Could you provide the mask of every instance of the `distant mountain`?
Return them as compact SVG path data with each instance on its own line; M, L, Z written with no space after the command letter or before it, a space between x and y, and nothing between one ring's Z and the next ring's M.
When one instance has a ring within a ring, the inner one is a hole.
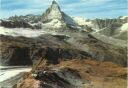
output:
M51 22L56 21L56 24L58 22L62 24L63 26L63 24L67 24L75 26L76 24L72 18L64 13L65 12L62 12L59 6L56 1L53 1L51 6L47 9L45 13L43 13L42 18L41 18L43 23L47 23Z
M90 33L91 32L95 33L99 33L100 35L104 35L106 36L115 38L120 39L126 40L127 38L126 39L127 34L128 26L127 27L128 16L122 16L118 18L108 19L86 19L78 17L71 17L66 14L63 11L62 12L60 7L56 1L53 1L50 7L41 15L35 15L31 14L24 16L15 16L9 17L9 18L5 20L1 20L0 22L0 26L2 26L6 28L28 28L33 29L48 30L57 32L60 31L62 32L67 31L82 31ZM124 33L124 31L121 30L125 30L126 33Z
M1 20L1 26L7 27L10 28L21 28L19 27L27 28L38 29L42 29L43 27L47 28L46 27L50 28L48 27L53 28L58 28L67 26L67 27L69 26L75 28L77 27L77 25L73 19L69 16L67 15L63 12L61 10L59 6L56 1L53 1L51 6L42 14L44 15L32 15L32 14L24 16L16 16L10 17L6 20ZM28 26L23 26L26 25Z
M126 35L127 37L128 25L128 18L126 17L122 18L124 17L120 18L112 19L101 20L97 20L97 22L99 29L97 32L104 35L111 37L115 37L114 38L126 40L127 39ZM122 33L125 31L126 33ZM123 36L121 35L123 34Z
M41 22L41 16L39 15L28 14L30 15L22 16L14 16L7 18L9 19L3 19L5 20L2 19L0 23L1 26L8 28L26 28L37 29L41 29L40 20Z

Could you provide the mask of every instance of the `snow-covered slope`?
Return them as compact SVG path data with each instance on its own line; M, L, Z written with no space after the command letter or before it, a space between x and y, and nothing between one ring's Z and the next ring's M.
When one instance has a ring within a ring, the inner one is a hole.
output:
M119 18L121 19L128 19L128 16L123 16L121 17Z
M12 77L16 76L16 75L20 74L21 72L28 72L31 71L31 68L28 67L27 69L26 67L22 67L22 68L21 67L18 68L18 67L16 67L14 66L14 67L12 66L12 67L10 66L10 67L5 67L5 70L1 70L1 68L4 69L4 67L3 68L2 67L0 67L0 82L10 79ZM8 69L7 71L6 68L13 68L13 69ZM1 88L1 86L0 87ZM9 87L10 88L10 87Z
M74 21L79 25L84 25L93 26L92 22L88 19L83 18L79 17L73 17Z
M121 32L126 31L128 31L128 23L124 23L126 24L123 24L121 28Z
M55 28L59 28L64 24L62 22L57 19L53 19L53 20L47 23L43 24L43 26L49 26Z
M116 38L124 40L128 40L127 37L128 39L128 23L123 24L118 30L120 31L114 35L114 38Z

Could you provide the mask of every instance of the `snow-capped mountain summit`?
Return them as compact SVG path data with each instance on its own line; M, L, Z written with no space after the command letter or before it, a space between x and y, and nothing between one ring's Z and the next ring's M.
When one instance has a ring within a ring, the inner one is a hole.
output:
M46 11L41 15L33 15L33 14L22 16L15 16L9 17L9 18L4 20L0 20L0 25L1 27L10 28L20 28L24 29L27 28L32 29L36 29L50 31L57 31L55 32L62 31L66 31L64 30L72 31L72 29L76 31L94 32L98 32L105 35L107 34L109 37L112 33L113 36L113 30L115 34L117 29L120 29L123 24L127 23L127 16L119 17L121 18L105 19L86 19L78 17L71 17L64 13L61 9L58 3L54 0L52 2L52 3ZM127 30L126 26L124 25L122 30Z
M45 22L55 19L62 20L62 13L59 6L56 1L53 1L51 6L47 9L45 13L43 13L42 17L42 21Z
M58 24L60 26L66 24L74 26L76 25L75 21L69 16L65 14L65 13L61 11L60 7L56 1L53 1L51 6L44 12L41 18L42 22L45 23L51 24L54 25L54 23Z
M77 23L69 16L65 14L65 13L61 11L59 4L54 0L53 0L51 6L41 15L33 15L19 16L15 16L9 17L9 18L5 20L1 20L2 22L0 24L1 26L9 28L28 28L37 29L41 29L45 27L46 28L59 28L67 26L67 25L71 27L77 27ZM22 25L24 24L28 26L26 26Z

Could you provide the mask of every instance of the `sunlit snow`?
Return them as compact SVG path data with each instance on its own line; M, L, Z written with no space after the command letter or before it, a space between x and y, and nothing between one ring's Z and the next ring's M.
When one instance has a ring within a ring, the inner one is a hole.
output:
M0 70L0 82L1 82L15 76L22 72L28 72L32 69L30 68L13 68L15 69L2 70ZM0 69L5 67L1 66ZM10 67L9 66L9 68L10 68Z
M128 23L124 23L126 24L123 24L121 28L121 32L128 31Z

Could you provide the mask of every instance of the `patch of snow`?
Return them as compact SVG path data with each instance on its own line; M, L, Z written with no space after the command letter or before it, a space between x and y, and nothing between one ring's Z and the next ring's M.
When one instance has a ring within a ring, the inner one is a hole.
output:
M47 16L48 19L61 19L62 18L62 14L58 5L59 4L52 4L51 8L52 8L50 12Z
M123 24L121 28L121 32L128 31L128 23L124 23L126 24Z
M78 25L87 25L91 27L93 26L92 22L87 20L87 19L79 17L75 17L73 18Z
M0 71L0 82L4 81L8 79L17 75L22 72L28 72L32 69L30 68L15 68L17 69L12 69L8 70Z
M128 18L128 16L124 16L119 19L124 19Z
M59 28L64 24L62 22L57 19L53 19L52 21L47 23L43 24L45 26L49 26L55 28Z
M38 23L32 23L30 22L32 21L28 22L31 26L34 26L40 24Z

